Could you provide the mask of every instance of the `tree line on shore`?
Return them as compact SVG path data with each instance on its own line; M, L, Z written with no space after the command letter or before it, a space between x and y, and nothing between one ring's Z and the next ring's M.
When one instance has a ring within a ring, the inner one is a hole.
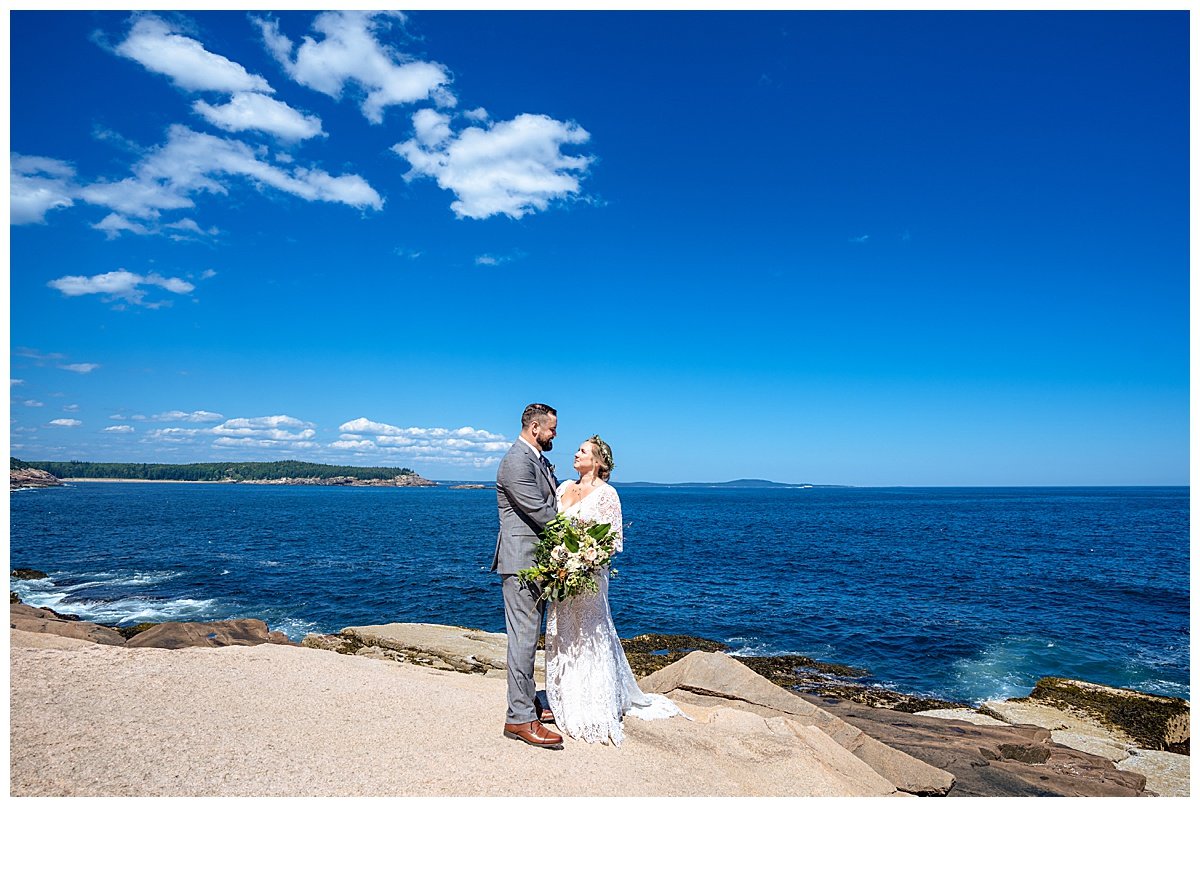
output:
M389 480L396 477L415 475L412 469L397 467L363 467L317 464L291 460L272 462L222 462L181 464L119 463L25 461L10 456L10 470L35 469L45 471L61 479L80 478L205 481L223 481L273 480L284 478L324 478L347 477L365 480L378 479Z

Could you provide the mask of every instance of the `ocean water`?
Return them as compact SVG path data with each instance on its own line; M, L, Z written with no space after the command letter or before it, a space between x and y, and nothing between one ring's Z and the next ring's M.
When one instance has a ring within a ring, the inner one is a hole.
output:
M1056 675L1190 698L1188 488L943 489L761 489L619 488L626 522L625 546L611 590L614 621L623 637L646 632L686 633L724 641L743 654L798 654L868 668L871 682L900 691L972 702L1026 694L1040 676ZM47 571L49 580L12 582L24 601L105 623L257 617L294 638L356 625L412 620L504 631L498 578L489 571L497 525L494 491L188 484L73 484L66 488L22 491L11 494L11 564Z

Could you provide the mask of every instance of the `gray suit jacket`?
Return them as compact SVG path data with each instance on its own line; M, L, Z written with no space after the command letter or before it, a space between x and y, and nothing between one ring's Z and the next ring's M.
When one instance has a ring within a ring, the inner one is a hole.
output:
M496 480L499 527L495 554L491 569L502 574L513 574L532 565L534 549L540 532L557 515L556 493L557 481L540 462L537 454L523 440L518 439L501 461Z

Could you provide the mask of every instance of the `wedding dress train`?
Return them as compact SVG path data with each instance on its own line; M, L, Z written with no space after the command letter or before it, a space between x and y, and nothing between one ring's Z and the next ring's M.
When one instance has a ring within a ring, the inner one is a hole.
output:
M664 696L644 693L638 687L615 630L608 601L608 569L597 575L599 590L550 603L546 625L546 694L558 728L565 734L592 743L610 742L619 745L624 738L622 716L627 713L641 719L663 719L684 713ZM593 522L610 523L616 536L616 551L622 549L622 524L619 497L612 487L604 483L576 504L564 509L562 497L566 482L558 488L559 512Z

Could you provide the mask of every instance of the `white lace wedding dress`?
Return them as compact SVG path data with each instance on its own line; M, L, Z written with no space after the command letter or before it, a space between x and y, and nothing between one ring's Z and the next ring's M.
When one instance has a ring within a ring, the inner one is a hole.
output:
M595 744L610 741L618 746L624 738L622 716L627 713L641 719L663 719L684 713L665 696L644 694L638 687L615 630L608 601L608 569L598 575L599 593L585 593L560 602L550 602L545 631L546 694L558 728L563 733ZM615 489L604 483L576 504L564 509L563 491L574 483L568 480L558 487L558 512L589 521L610 523L616 536L615 551L623 549L620 500Z

